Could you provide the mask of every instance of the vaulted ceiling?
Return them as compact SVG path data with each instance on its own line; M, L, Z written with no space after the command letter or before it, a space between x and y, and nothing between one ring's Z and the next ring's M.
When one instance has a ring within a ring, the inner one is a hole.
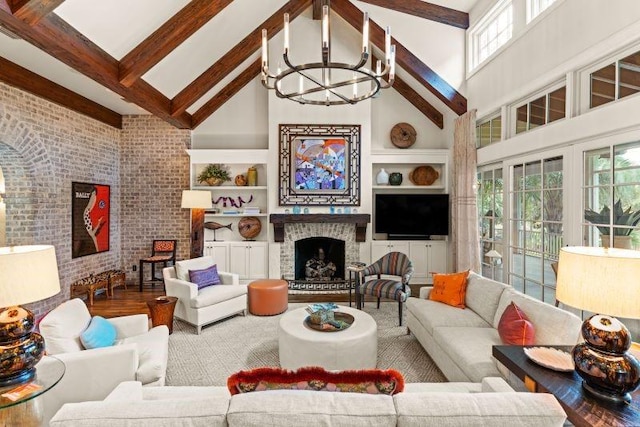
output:
M283 14L288 11L292 21L303 13L309 13L314 20L319 18L322 0L109 0L0 0L0 80L97 119L112 126L121 127L122 114L152 113L178 128L194 129L260 73L259 54L261 29L266 28L271 39L283 28ZM393 88L439 127L443 128L443 114L418 92L415 81L436 97L444 106L459 115L466 111L467 99L396 38L396 63L413 81L414 87L398 76ZM438 1L442 5L416 0L331 0L332 12L357 31L361 30L362 12L369 4L463 30L468 27L468 11L476 0ZM374 19L371 23L370 38L372 45L380 51L384 48L383 30Z

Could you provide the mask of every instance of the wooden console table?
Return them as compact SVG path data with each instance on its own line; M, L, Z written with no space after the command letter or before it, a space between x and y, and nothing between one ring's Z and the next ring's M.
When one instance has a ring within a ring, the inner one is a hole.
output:
M525 383L528 389L533 392L544 392L553 394L562 406L570 422L579 427L630 426L640 426L640 389L632 393L633 399L630 405L618 404L595 398L588 394L582 387L582 379L574 372L558 372L540 366L529 360L520 346L493 346L493 356ZM573 347L565 347L557 346L556 348L570 352Z

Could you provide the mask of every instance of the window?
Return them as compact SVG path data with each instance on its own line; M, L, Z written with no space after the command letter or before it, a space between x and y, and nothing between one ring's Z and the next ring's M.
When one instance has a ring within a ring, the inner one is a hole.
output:
M472 65L471 69L475 68L495 52L511 38L513 33L513 9L511 0L500 0L479 24L478 28L474 29L471 34L471 44L473 47L473 52L471 61Z
M640 52L636 52L611 64L605 66L590 74L590 109L627 96L632 95L640 91Z
M585 152L584 159L584 220L583 225L585 245L593 246L615 247L640 250L640 142L634 142Z
M499 115L489 119L479 122L476 126L476 131L477 147L479 148L484 147L492 143L497 142L501 140L501 116Z
M555 276L551 264L557 262L559 251L563 244L563 157L554 157L515 165L511 169L512 179L510 197L512 207L509 220L510 233L509 246L510 265L509 281L514 288L524 293L551 304L555 304Z
M502 167L482 168L477 175L478 184L477 193L480 240L482 255L482 275L499 281L503 281L502 255L504 254L503 233L503 184Z
M565 117L566 105L566 86L563 86L516 108L516 127L515 132L518 134L555 121Z
M527 18L526 20L527 24L533 20L551 5L553 4L555 0L527 0Z

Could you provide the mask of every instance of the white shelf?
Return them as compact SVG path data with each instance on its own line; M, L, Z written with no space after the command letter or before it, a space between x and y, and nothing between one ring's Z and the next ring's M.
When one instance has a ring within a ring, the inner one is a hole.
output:
M372 186L372 190L401 190L414 191L419 192L417 191L434 190L442 190L446 188L442 185L432 185L428 186L424 185L421 186L417 185L406 185L376 185Z
M221 191L225 191L238 190L242 191L257 190L267 190L267 186L239 186L231 185L209 186L202 186L198 185L193 187L194 190L200 190Z
M255 164L268 163L268 149L189 149L191 150L186 150L190 157L192 164L209 163L234 164Z
M248 213L246 214L219 214L205 213L205 217L226 217L233 218L250 216L261 217L267 217L268 215L267 213L253 214Z

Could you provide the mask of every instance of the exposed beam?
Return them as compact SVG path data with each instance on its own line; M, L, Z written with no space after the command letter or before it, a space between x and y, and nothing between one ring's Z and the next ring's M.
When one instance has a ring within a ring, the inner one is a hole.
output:
M321 20L322 16L322 11L323 1L325 0L313 0L312 8L312 19L315 20Z
M119 79L122 84L129 87L137 80L188 38L230 4L234 0L193 0L120 60Z
M173 115L179 115L185 112L187 108L195 102L259 49L261 42L261 32L263 28L267 29L268 37L271 38L283 28L283 13L290 13L290 22L311 5L311 0L291 0L261 24L198 77L173 98L171 102Z
M360 1L381 7L416 16L422 18L464 29L469 27L469 14L464 12L442 6L417 0L360 0Z
M251 81L261 73L261 58L258 59L252 63L241 73L192 115L193 123L193 128L195 128L210 116Z
M191 116L185 112L174 117L170 113L170 100L141 79L128 89L119 83L118 76L118 61L94 44L63 20L53 13L42 19L38 25L30 26L5 11L0 11L0 23L10 31L62 62L151 113L179 128L191 128Z
M8 5L8 9L3 7L2 9L6 11L10 11L14 16L30 25L35 25L45 16L52 12L56 8L64 2L64 0L1 0Z
M0 81L28 92L62 106L117 128L122 128L122 117L121 115L58 84L40 76L4 58L0 58Z
M443 121L443 114L441 113L403 80L396 75L392 88L395 90L423 114L437 126L442 130L444 126ZM379 59L375 55L371 57L373 64Z
M392 41L396 46L396 63L411 75L426 88L447 105L452 110L457 114L461 115L467 111L467 99L459 93L436 73L425 64L398 41L394 38ZM348 0L333 0L331 4L333 10L358 31L362 30L363 13ZM384 50L384 32L381 27L372 20L370 20L370 40L379 49Z

